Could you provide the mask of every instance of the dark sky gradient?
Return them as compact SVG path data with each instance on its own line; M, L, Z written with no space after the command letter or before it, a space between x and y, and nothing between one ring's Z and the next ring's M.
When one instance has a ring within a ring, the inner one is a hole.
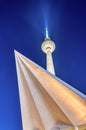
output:
M51 38L56 44L56 49L53 55L56 73L56 75L60 78L85 94L86 94L86 5L85 0L48 0L50 1L34 0L29 1L23 0L16 0L12 1L12 0L8 1L4 0L0 0L0 60L0 115L0 130L22 130L21 118L19 102L18 89L16 70L14 54L14 49L25 55L27 57L38 64L39 65L45 68L45 54L41 51L40 47L45 37L45 27L47 26L49 31L49 35Z

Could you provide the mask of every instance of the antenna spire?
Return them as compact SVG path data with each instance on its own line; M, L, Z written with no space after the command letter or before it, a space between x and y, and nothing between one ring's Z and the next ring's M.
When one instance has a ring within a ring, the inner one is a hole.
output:
M48 33L48 28L46 26L46 38L49 38Z

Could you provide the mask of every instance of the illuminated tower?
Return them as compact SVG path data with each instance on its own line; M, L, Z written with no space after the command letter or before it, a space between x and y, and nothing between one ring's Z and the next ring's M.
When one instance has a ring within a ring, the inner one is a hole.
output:
M50 39L48 35L48 31L46 27L46 37L44 41L45 42L43 42L41 47L43 52L47 54L46 55L47 69L48 71L55 75L54 65L53 62L52 53L55 49L55 43Z

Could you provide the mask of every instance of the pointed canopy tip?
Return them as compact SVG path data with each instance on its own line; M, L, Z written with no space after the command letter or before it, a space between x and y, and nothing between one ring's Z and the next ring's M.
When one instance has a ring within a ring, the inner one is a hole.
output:
M26 58L27 59L24 55L19 52L15 50L14 51L15 59L16 59L20 58L18 59ZM29 62L29 59L28 60Z
M18 50L17 52L14 48L14 54L17 54L18 52Z
M14 48L14 54L18 53L17 52Z
M17 52L14 48L14 54L16 58L16 56Z
M14 54L16 58L18 53L16 50L15 51L14 49Z
M21 53L14 49L14 54L17 55L23 55Z
M20 53L14 49L14 53L15 57L20 57L18 56L22 53Z

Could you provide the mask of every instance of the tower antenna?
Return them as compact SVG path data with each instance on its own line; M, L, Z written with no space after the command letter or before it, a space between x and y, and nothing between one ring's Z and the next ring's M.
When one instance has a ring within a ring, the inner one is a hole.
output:
M48 28L46 26L46 38L49 38L48 33Z

